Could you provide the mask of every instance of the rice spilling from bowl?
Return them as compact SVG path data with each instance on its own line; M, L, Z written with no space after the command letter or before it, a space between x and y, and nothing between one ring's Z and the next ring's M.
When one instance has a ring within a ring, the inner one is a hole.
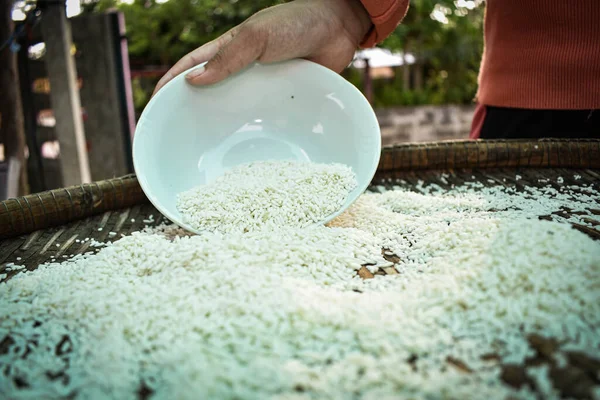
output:
M548 376L559 373L574 353L600 360L600 244L562 222L538 221L535 209L524 207L531 195L510 193L511 206L500 190L492 202L521 209L489 212L490 192L477 193L464 189L418 193L399 189L382 194L367 194L327 226L222 234L218 232L189 237L174 227L151 228L101 248L96 255L81 256L20 273L0 285L0 398L139 398L141 392L158 399L365 399L560 398ZM537 356L531 338L547 337L558 343L549 363L535 363L524 369L533 386L510 387L502 380L506 365L523 365ZM398 273L364 280L357 275L357 270L392 267ZM599 195L592 193L585 201L570 200L574 208L597 208ZM541 197L537 201L545 206L548 200ZM390 252L397 261L388 262Z
M357 187L355 174L350 167L337 163L329 164L295 161L260 161L236 166L207 185L199 186L178 195L177 207L185 222L198 231L239 232L248 232L260 230L272 230L281 227L293 227L302 228L319 222L341 209L350 192Z

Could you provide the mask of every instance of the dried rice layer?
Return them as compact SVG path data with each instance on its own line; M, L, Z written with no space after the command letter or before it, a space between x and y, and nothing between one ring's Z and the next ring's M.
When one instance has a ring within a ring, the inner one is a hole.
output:
M177 207L186 223L198 231L216 231L224 233L277 229L281 227L305 227L322 221L330 215L338 211L347 199L348 195L357 185L356 178L350 167L340 164L327 164L292 161L264 161L237 166L207 185L197 187L178 195Z
M551 337L557 348L549 357L557 368L568 365L571 353L600 359L600 244L562 222L537 221L538 211L546 213L548 198L531 199L541 206L526 208L531 194L476 192L464 187L449 191L425 188L418 194L400 188L383 194L364 194L356 204L326 227L282 228L275 232L217 233L188 237L171 227L140 232L99 250L98 254L40 266L37 270L18 274L0 287L0 398L137 398L140 392L158 399L380 399L555 398L561 395L550 380L548 363L525 368L532 385L517 390L505 384L506 365L523 365L536 354L530 337ZM392 266L381 253L397 255L396 274L363 280L355 272L366 264L371 271ZM563 200L573 208L597 208L597 194L590 198ZM599 396L598 386L588 388L588 396ZM505 210L489 211L505 202Z

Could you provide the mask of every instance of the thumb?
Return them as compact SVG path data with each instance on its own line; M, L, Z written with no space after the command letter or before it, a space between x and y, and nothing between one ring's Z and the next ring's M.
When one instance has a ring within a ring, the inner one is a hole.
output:
M260 30L254 27L246 25L240 28L235 37L219 50L215 56L209 60L207 64L192 71L187 74L186 78L188 82L194 85L206 85L216 83L243 69L250 64L260 58L264 51L265 44L264 35L261 34Z

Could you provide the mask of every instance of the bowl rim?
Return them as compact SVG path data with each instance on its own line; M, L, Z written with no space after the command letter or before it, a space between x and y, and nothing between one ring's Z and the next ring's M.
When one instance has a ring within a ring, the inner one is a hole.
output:
M312 227L325 225L348 209L366 190L370 186L380 161L382 144L380 126L375 111L365 96L359 89L338 73L322 65L312 61L300 58L287 60L265 64L254 62L226 79L239 75L256 66L270 66L290 64L301 64L310 65L319 70L329 78L337 81L342 85L346 85L349 89L365 107L366 114L374 128L369 135L377 136L375 142L375 156L372 161L367 174L369 179L362 183L358 182L357 187L349 193L339 210L331 214L321 221L308 226ZM132 146L132 157L134 170L141 188L145 195L153 206L165 217L180 228L195 234L202 234L207 232L195 229L170 212L168 208L163 206L159 200L152 195L152 191L139 164L137 155L139 151L139 140L135 140L141 135L137 133L142 131L148 116L149 111L162 93L177 82L185 78L187 73L208 63L203 62L175 76L153 95L144 108L135 127ZM209 86L214 87L221 83L221 82Z

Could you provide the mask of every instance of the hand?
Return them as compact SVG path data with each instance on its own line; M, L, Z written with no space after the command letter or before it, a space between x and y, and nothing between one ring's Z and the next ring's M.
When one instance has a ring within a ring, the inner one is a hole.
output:
M206 44L189 53L176 63L162 78L157 84L154 93L177 75L193 67L208 61L206 65L197 68L186 75L187 82L194 85L205 85L218 82L256 61L263 63L276 62L296 58L302 58L316 62L337 72L341 72L350 63L359 44L371 27L371 22L368 14L359 0L296 0L291 2L268 8L259 12L213 41Z

